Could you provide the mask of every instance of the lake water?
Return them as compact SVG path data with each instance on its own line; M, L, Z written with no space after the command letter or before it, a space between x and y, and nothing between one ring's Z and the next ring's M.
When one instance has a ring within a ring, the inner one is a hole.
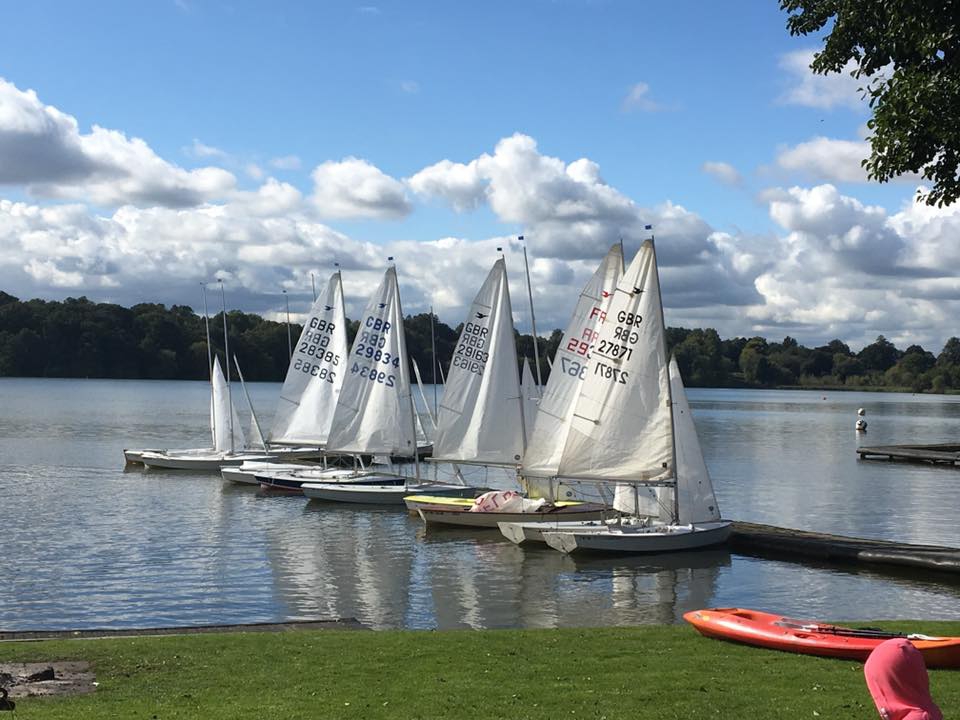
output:
M123 469L123 447L187 447L208 445L208 385L186 382L0 379L0 630L159 626L353 617L375 628L478 628L584 626L674 622L688 609L711 606L746 606L809 617L841 619L912 618L960 619L960 584L938 575L899 576L754 558L718 551L649 558L578 560L545 548L518 548L494 532L447 530L424 532L419 520L401 511L327 505L223 483L216 475ZM856 408L866 408L870 443L947 442L960 440L960 397L829 392L692 390L688 393L724 517L841 534L960 546L957 500L960 470L856 460ZM254 383L250 392L265 425L280 386Z

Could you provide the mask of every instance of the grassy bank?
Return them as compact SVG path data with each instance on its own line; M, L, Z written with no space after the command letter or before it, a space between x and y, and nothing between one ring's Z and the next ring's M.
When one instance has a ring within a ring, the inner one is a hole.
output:
M0 662L27 662L60 659L88 660L93 664L100 687L91 695L49 699L19 699L16 717L26 720L125 718L283 719L308 718L650 718L877 718L857 663L779 653L705 639L686 626L543 631L374 632L326 631L255 634L192 635L171 637L0 643ZM960 671L931 671L932 692L942 708L960 707ZM930 633L960 634L960 623L896 623Z

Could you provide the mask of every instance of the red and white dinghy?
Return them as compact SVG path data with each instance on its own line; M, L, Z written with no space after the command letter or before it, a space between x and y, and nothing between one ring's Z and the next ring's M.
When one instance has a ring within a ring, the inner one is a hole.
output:
M760 611L740 608L717 608L692 611L684 614L684 619L691 623L703 636L789 652L864 661L877 646L886 640L897 637L905 637L921 652L928 667L939 668L960 668L960 637L935 637L919 634L909 634L866 628L850 628L807 620L798 620Z

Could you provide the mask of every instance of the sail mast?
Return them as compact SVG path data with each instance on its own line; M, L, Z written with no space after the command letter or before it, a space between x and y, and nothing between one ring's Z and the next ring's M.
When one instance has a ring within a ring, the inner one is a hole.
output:
M232 390L230 382L230 372L229 351L227 327L227 319L225 303L225 293L222 278L218 278L218 283L220 284L222 304L226 368L226 381L227 385L229 406L233 409L232 396ZM235 452L234 441L234 428L233 413L231 409L229 426L230 433L230 450L231 454Z
M526 420L524 410L524 394L521 385L518 394L519 413L522 444L521 458L525 454L527 446L527 439ZM508 277L504 271L506 289L505 294L507 309L506 316L512 319L512 304L510 298ZM539 384L539 356L536 350L537 346L536 329L535 322L532 323L534 338L534 347L538 368L538 386ZM533 310L532 297L532 293L530 296L531 318L533 320L532 314ZM496 248L500 253L505 265L505 260L502 248ZM529 269L527 265L528 293L530 288L529 279ZM524 257L526 265L526 249L524 246ZM519 236L519 240L523 241L523 236ZM516 368L516 359L514 356L514 365Z
M206 294L206 283L201 283L203 300L206 340L208 359L208 367L209 375L212 383L213 362L210 335L209 318Z
M213 447L217 447L216 414L212 411L213 395L213 359L210 335L209 318L206 293L206 282L201 283L203 301L205 329L208 360L208 370L211 389L211 428Z
M419 483L421 477L420 468L419 449L417 445L417 417L415 405L412 392L408 385L408 392L411 415L411 421L413 437L413 455L415 466L415 476ZM400 323L398 330L400 334L399 341L403 351L403 356L400 363L407 363L406 367L408 372L410 359L407 351L405 337L405 329L403 323L404 316L403 314L398 281L395 288L397 307L397 312ZM396 264L392 256L387 259L396 269Z
M286 307L286 325L288 345L288 358L292 359L293 353L290 319L289 297L285 288L282 292L284 296Z
M430 310L431 345L432 371L433 395L433 415L435 419L438 411L437 369L436 342L434 316L434 310L431 304Z
M674 477L673 496L673 522L679 522L679 484L676 445L676 434L674 422L674 410L671 383L667 382L667 399L669 410L671 441L672 464ZM669 356L668 352L666 327L663 308L662 295L659 279L659 272L656 255L654 235L651 231L651 245L653 256L653 266L657 279L658 300L661 324L664 330L663 335L663 344L664 360L669 366ZM646 229L653 229L647 225Z
M251 416L253 426L257 434L260 444L265 450L269 449L266 441L263 435L261 427L255 412L254 406L247 390L240 366L235 354L233 358L241 385Z
M532 332L533 336L534 356L536 368L537 388L538 396L542 396L542 376L540 366L540 362L538 344L538 337L536 328L534 307L532 295L532 288L530 276L529 265L527 255L526 246L524 243L523 250L529 303L530 307ZM524 242L524 235L519 235L518 240Z

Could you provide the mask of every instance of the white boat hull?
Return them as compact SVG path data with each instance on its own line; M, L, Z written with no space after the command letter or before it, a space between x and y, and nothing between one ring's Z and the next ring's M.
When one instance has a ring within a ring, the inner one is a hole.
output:
M345 483L305 483L302 487L303 494L312 499L334 502L404 506L404 497L412 494L424 492L452 497L473 497L476 492L474 488L460 485L431 484L423 485L385 485Z
M265 490L301 493L303 485L311 483L324 484L357 483L387 484L401 482L402 478L369 471L363 471L359 472L341 468L329 468L325 470L320 468L312 468L305 470L278 472L273 472L268 469L256 472L257 483Z
M142 463L149 468L200 471L218 471L225 466L238 466L247 461L260 461L267 460L271 457L262 453L220 453L207 450L197 451L189 451L171 452L143 452L142 457Z
M544 532L552 531L559 532L567 532L577 530L583 532L601 532L606 530L610 523L616 520L552 522L499 522L498 526L502 534L508 539L517 544L532 543L545 543Z
M219 453L211 448L197 449L164 449L160 448L144 449L124 449L123 453L126 464L142 464L155 467L169 467L161 464L164 460L155 456L163 456L176 459L184 457L191 458L201 456L216 458L233 455L242 458L236 462L230 461L222 464L231 466L240 464L245 461L255 460L268 462L272 460L278 462L297 460L307 460L323 457L323 451L313 447L283 447L272 448L268 451L246 451L239 453ZM149 464L144 462L145 455L154 462ZM196 469L195 467L185 468L172 468L175 469Z
M581 552L637 554L646 553L664 553L698 549L725 543L731 534L732 522L722 520L686 526L668 525L657 525L646 527L627 526L620 528L612 526L600 531L558 531L550 530L543 532L543 538L550 547L565 553Z
M239 484L259 485L261 481L258 476L262 476L267 473L288 473L306 469L313 470L323 470L319 467L300 463L283 463L264 461L248 461L237 467L229 466L220 468L223 480Z
M158 448L144 449L125 449L123 451L124 458L126 464L143 464L143 459L142 457L144 453L152 453L163 452L163 450Z

